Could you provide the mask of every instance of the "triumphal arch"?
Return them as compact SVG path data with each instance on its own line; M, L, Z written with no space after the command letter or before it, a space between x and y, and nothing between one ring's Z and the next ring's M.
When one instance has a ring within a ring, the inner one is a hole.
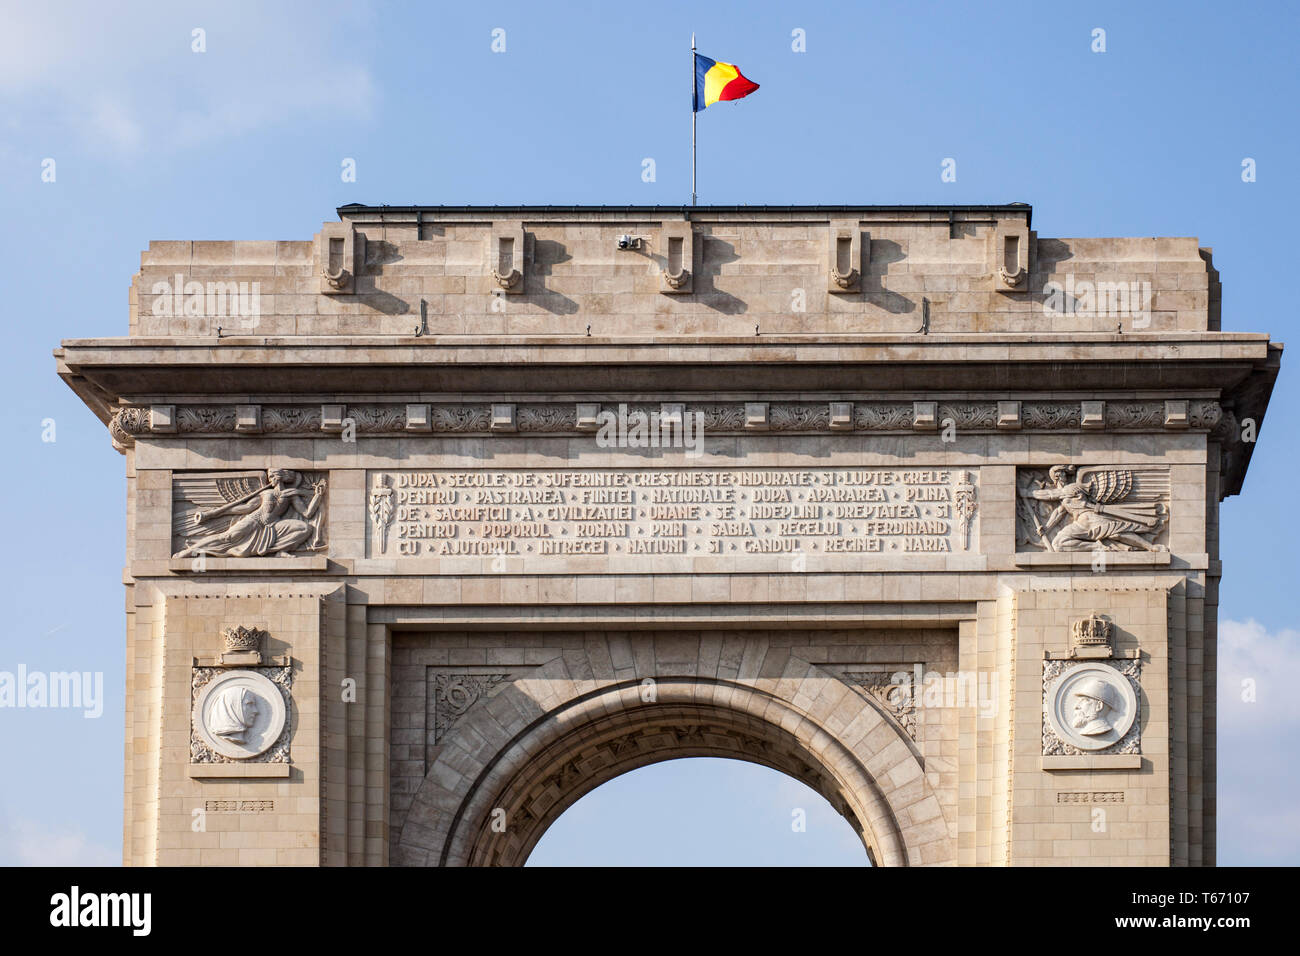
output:
M1220 275L1196 238L1045 239L1032 230L1028 205L943 207L344 207L313 236L283 241L153 241L132 284L128 336L64 341L57 371L104 423L127 468L125 861L130 864L520 865L548 826L579 797L619 774L659 760L702 755L757 761L806 782L849 820L875 864L1211 864L1215 861L1216 639L1219 501L1240 491L1281 356L1265 334L1220 331Z

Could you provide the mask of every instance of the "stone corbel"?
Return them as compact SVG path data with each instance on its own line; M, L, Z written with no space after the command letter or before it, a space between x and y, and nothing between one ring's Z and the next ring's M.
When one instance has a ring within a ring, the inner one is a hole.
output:
M350 294L355 292L355 277L359 270L358 263L364 261L364 237L357 234L352 223L326 223L315 238L315 262L320 280L319 293L329 295Z
M828 291L833 292L852 292L860 289L861 277L861 265L864 260L864 247L861 228L856 220L834 220L829 223L828 238Z
M1021 292L1028 290L1030 267L1030 251L1033 235L1024 221L1000 221L994 234L993 265L994 287L996 291Z
M147 432L150 427L150 409L141 407L123 407L115 411L108 424L112 445L120 454L125 454L126 448L134 445L137 435Z
M490 242L489 259L489 268L494 281L494 292L505 294L522 294L524 290L524 275L526 268L525 234L522 221L493 222Z
M657 248L663 256L664 266L660 273L660 292L667 294L687 294L693 292L694 238L692 224L688 221L666 222L661 226Z

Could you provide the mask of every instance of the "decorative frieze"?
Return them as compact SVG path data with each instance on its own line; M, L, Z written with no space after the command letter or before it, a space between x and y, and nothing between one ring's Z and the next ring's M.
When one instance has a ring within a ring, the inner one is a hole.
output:
M357 434L390 434L406 430L408 420L406 405L391 405L359 405L348 410L348 417L355 422Z
M571 405L551 404L519 405L516 420L517 430L521 432L572 432L577 430L576 406Z
M827 403L804 403L800 404L769 404L769 428L774 431L818 431L829 430L831 426L830 407Z
M942 428L954 427L958 430L990 430L998 426L999 403L976 403L944 404L940 403L936 412L938 426Z
M178 432L190 434L226 434L234 431L237 419L235 406L180 406L177 411ZM274 421L279 421L281 417L287 417L292 413L302 412L301 406L277 406L272 409L270 418ZM291 426L280 430L291 430L308 429L310 426L299 421L295 414Z
M1221 440L1235 439L1234 420L1216 401L1198 400L1113 402L1093 401L978 401L954 402L913 401L674 403L644 404L646 413L671 405L686 415L700 415L706 433L758 431L810 433L845 431L904 433L954 427L959 433L1007 430L1070 432L1103 428L1110 431L1162 432L1169 429L1209 431ZM219 405L133 406L117 409L108 425L115 446L121 450L141 435L230 436L243 433L301 437L342 432L349 421L360 435L399 435L414 431L438 434L486 434L497 432L577 433L595 430L599 414L619 404L595 403L504 403L416 404L374 403L311 405Z
M264 433L275 434L302 434L320 431L322 427L322 415L320 406L271 406L263 408L262 421L262 429Z

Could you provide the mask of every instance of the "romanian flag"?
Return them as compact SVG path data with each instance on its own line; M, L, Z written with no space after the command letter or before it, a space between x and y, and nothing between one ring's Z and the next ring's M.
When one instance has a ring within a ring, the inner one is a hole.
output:
M745 78L735 65L719 62L697 54L695 58L695 76L694 111L698 112L720 101L737 100L746 96L758 89L759 85Z

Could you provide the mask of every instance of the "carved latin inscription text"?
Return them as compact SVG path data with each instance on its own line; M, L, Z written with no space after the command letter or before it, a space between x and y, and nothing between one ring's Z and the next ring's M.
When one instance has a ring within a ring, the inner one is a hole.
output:
M672 469L457 471L431 470L372 473L369 555L444 558L493 556L604 555L612 558L656 555L742 557L749 555L878 555L893 557L911 553L946 553L967 550L976 511L977 472L940 469ZM391 486L395 496L390 503L375 497Z

